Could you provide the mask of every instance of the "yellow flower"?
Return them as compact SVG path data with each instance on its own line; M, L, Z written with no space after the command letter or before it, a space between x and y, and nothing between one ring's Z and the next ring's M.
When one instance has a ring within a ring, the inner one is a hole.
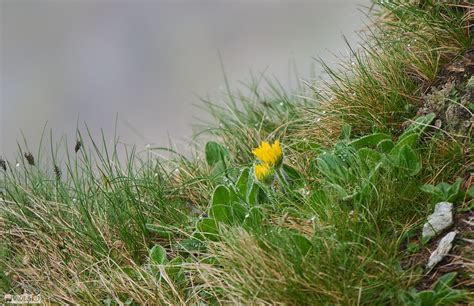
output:
M261 145L257 148L252 151L253 154L260 160L264 163L265 163L271 166L280 166L282 161L282 149L279 141L277 140L271 145L267 142L266 141L262 141Z
M269 165L265 163L263 164L259 164L255 165L255 175L258 181L264 182L267 181L271 173L271 169Z

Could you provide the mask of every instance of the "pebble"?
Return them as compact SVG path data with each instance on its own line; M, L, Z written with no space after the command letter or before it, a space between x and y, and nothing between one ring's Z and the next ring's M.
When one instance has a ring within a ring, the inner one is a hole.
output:
M452 211L453 207L453 204L448 202L441 202L437 204L435 208L434 213L429 216L427 222L423 225L422 235L423 239L428 239L435 236L453 224L453 215Z
M452 244L456 235L456 231L452 231L444 236L440 241L437 248L436 249L431 255L428 261L426 268L429 270L431 269L444 259L444 257L448 254L451 249L453 245L454 244Z

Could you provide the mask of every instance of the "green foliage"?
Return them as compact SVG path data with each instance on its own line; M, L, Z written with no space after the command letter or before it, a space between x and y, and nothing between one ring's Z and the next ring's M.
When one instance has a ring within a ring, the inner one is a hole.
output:
M227 155L228 157L228 153L226 149L216 142L212 141L208 141L205 147L205 154L206 160L209 166L213 166L217 164L218 162L222 162Z
M356 197L359 199L368 199L375 190L376 182L382 171L386 172L397 173L401 177L411 177L415 176L420 172L422 167L418 155L415 150L421 134L428 123L432 121L434 117L430 114L419 118L400 136L398 141L394 144L388 134L376 133L361 137L350 141L342 140L336 144L333 150L320 154L316 160L318 169L326 180L328 186L333 190L344 200L352 200Z
M150 250L150 255L149 253L150 261L153 264L164 264L167 262L166 251L161 245L154 245Z
M355 148L358 149L365 147L377 146L380 142L384 140L389 140L391 137L389 135L381 133L376 133L365 136L364 136L350 142L349 144Z
M436 185L432 185L426 184L420 187L421 191L428 193L432 196L434 201L440 202L441 201L445 201L455 203L465 198L466 195L472 196L472 188L465 193L461 189L462 178L458 178L453 184L449 184L444 182L442 182Z
M456 272L452 272L446 274L439 278L431 290L418 291L414 288L408 291L401 294L400 298L404 305L415 306L447 305L454 305L462 301L466 298L466 293L465 291L453 289L450 287L454 280L457 274Z

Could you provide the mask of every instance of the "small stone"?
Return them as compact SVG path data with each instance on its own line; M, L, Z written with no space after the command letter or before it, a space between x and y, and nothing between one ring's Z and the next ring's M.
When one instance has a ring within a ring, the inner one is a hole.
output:
M436 249L431 255L428 261L426 268L429 270L431 269L444 259L444 257L448 254L452 247L452 242L453 242L456 235L456 231L452 231L444 236L440 241L437 248Z
M453 210L453 204L448 202L441 202L436 205L433 215L432 213L428 218L428 220L423 227L422 236L424 240L428 239L438 234L448 227L452 225L453 221L452 208Z

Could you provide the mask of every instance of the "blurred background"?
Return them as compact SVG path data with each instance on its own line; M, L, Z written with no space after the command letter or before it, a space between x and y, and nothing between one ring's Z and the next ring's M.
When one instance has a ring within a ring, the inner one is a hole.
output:
M218 104L220 91L224 84L219 57L220 52L228 79L232 85L238 86L238 81L249 79L250 70L256 73L265 71L266 75L278 78L285 88L295 87L295 79L291 66L295 63L301 78L308 78L313 70L316 74L320 71L312 57L317 57L336 62L334 55L347 56L347 49L343 35L357 48L356 30L362 30L367 20L364 7L370 6L370 0L254 1L194 0L176 1L49 0L0 0L0 155L12 159L17 148L16 143L24 133L31 151L36 151L43 126L47 121L56 138L66 136L73 147L77 124L82 128L85 121L95 137L100 137L101 127L108 140L112 140L117 116L117 132L122 142L137 145L139 150L147 145L160 146L174 145L182 150L192 134L192 125L207 115L196 106L200 97L211 95Z

